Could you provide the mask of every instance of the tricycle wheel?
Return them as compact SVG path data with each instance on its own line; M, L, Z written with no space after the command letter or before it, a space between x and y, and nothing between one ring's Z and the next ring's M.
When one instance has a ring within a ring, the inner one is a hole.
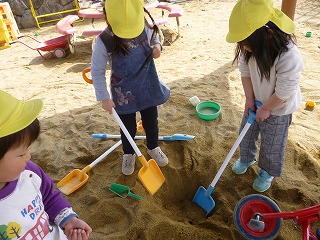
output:
M54 53L55 57L60 58L61 58L65 57L66 53L64 49L62 48L56 48L55 50L54 48Z
M278 235L281 229L283 218L275 218L263 219L263 213L273 213L280 212L278 205L272 200L264 195L256 194L252 194L242 198L235 207L234 214L234 222L235 226L240 234L245 238L249 240L257 240L261 239L266 240L270 240L275 239ZM261 218L253 219L258 215L262 216L262 220Z

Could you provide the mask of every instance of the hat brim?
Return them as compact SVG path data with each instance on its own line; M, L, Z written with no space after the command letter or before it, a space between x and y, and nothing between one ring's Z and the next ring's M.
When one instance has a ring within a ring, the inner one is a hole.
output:
M275 8L274 7L275 14L273 15L272 16L270 20L272 22L276 25L284 32L288 34L292 34L295 30L295 25L293 21L285 14L281 11Z
M274 8L274 14L270 15L270 19L267 19L266 22L258 26L257 25L255 29L248 30L247 32L238 32L236 33L229 30L229 31L226 37L226 41L229 43L234 43L242 41L249 37L252 33L266 24L270 21L272 22L280 29L284 32L288 34L292 34L293 33L295 29L295 25L293 21L286 15L283 12L276 8Z
M116 28L117 29L112 29L113 33L120 38L126 39L130 39L138 37L143 31L144 29L144 20L142 24L140 22L140 26L137 26L136 24L134 31L131 31L129 28L128 31L126 31L124 29L120 29Z
M38 99L34 99L36 100L25 101L23 106L18 117L7 127L0 132L0 137L2 137L10 135L19 131L25 128L31 124L38 116L42 110L43 104L42 100Z

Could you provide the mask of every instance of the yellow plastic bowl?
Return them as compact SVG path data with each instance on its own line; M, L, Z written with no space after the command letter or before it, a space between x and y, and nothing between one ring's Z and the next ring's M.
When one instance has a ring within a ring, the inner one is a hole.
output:
M213 101L204 101L196 105L196 110L198 117L204 120L214 120L218 118L220 114L221 110L221 106L217 103Z

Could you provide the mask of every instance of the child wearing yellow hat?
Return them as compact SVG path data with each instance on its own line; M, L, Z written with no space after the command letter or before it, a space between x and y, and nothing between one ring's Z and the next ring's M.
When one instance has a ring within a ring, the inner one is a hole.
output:
M295 28L293 21L282 12L273 7L273 0L239 0L233 9L229 21L229 31L226 38L227 42L236 44L234 62L238 62L245 98L245 105L243 118L241 124L240 131L248 120L248 109L256 109L256 116L256 120L244 137L240 145L240 158L233 164L232 169L236 174L242 174L246 172L247 168L256 162L259 134L261 137L258 164L260 168L258 175L253 184L253 188L260 193L269 189L274 178L281 176L284 167L285 153L289 127L292 121L292 115L300 106L302 102L301 93L299 85L303 66L302 58L296 45L293 33ZM255 108L255 100L261 101L262 106Z
M166 166L168 163L168 158L162 151L158 145L158 113L157 106L163 104L168 100L170 93L169 88L159 79L153 58L160 58L161 50L161 46L156 33L157 28L155 24L153 29L149 28L145 16L144 0L107 0L105 5L106 19L108 26L97 38L93 48L91 63L91 73L96 96L96 99L102 103L102 108L110 113L115 109L132 137L136 136L136 113L140 112L143 127L146 133L147 148L147 153L156 161L159 166ZM135 158L134 150L121 130L120 129L123 148L122 174L129 175L134 172ZM108 62L111 68L110 79L110 85L111 97L107 89L106 78L106 68Z
M42 101L38 99L24 102L17 99L4 91L0 90L0 104L1 108L0 115L0 209L1 215L0 220L1 232L4 239L33 239L54 240L75 239L87 240L92 230L89 225L80 219L72 209L70 204L62 195L59 191L54 189L54 184L51 178L36 164L30 160L31 156L28 148L32 142L36 140L40 132L40 125L37 118L42 108Z

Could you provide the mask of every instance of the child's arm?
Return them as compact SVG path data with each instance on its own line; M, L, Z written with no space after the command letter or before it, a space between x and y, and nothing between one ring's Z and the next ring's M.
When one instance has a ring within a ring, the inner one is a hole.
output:
M61 192L55 189L53 180L52 180L50 176L45 173L38 165L31 161L27 161L26 169L32 171L36 174L41 178L41 184L39 187L40 191L42 195L42 200L44 207L45 212L49 215L49 220L53 223L56 217L63 209L67 208L71 208L71 204L62 196Z
M94 45L92 54L91 63L91 74L95 91L96 99L98 101L102 101L107 99L111 99L111 97L107 89L106 74L106 68L109 61L110 60L105 46L101 38L98 36Z
M66 229L66 235L76 227L84 230L87 236L92 232L92 229L83 221L78 218L77 214L73 211L69 202L62 196L61 192L55 189L53 181L39 166L31 161L28 161L27 164L26 169L31 170L41 178L41 186L39 186L45 211L47 212L50 221L53 222L61 228L64 229L66 226L68 229L68 233ZM67 239L78 239L74 237ZM82 239L87 239L86 237Z
M250 77L241 77L242 84L245 96L246 101L245 104L245 111L247 115L249 110L250 109L255 110L255 106L254 101L255 103L255 98L252 84L251 79Z
M155 58L155 59L160 57L161 53L161 47L160 43L157 44L152 46L153 50L153 51L152 55L153 53L153 58Z
M57 225L62 229L63 229L66 235L69 240L78 239L84 240L88 239L88 238L92 231L91 227L85 222L83 220L79 219L77 214L73 211L71 207L70 207L63 209L56 217L54 222Z
M153 29L151 29L146 26L145 29L148 39L150 45L153 49L153 58L159 58L161 54L162 48L158 37L157 34L154 34L153 36Z

